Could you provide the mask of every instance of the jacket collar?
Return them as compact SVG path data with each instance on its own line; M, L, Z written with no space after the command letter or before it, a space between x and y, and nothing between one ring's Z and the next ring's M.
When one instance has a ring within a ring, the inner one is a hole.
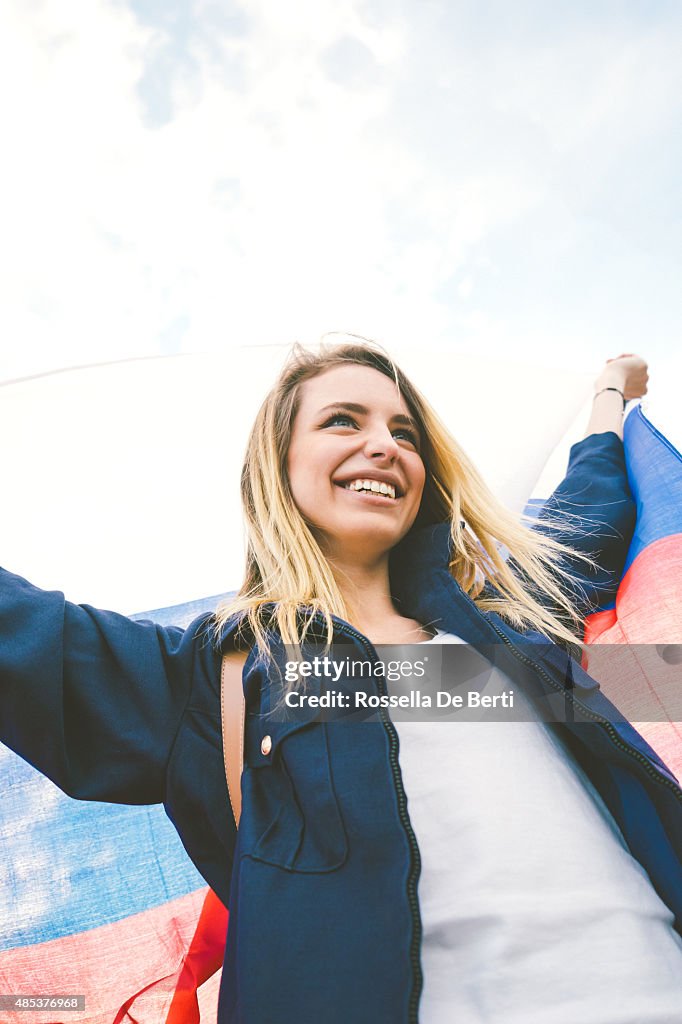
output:
M452 543L449 520L435 524L431 524L410 530L400 543L392 550L390 557L390 575L392 585L403 586L405 577L417 571L427 573L436 568L447 568L451 557Z
M449 520L441 523L432 524L410 531L391 553L389 564L391 591L403 614L457 635L467 642L479 647L500 642L500 638L491 625L492 616L484 614L464 592L448 569L452 551L452 542Z

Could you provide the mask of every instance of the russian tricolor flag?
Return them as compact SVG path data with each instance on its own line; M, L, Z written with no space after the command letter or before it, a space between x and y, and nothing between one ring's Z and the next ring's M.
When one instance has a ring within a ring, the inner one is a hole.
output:
M649 421L638 404L627 417L624 426L625 453L631 488L637 503L637 523L614 606L597 611L586 619L585 640L593 647L584 665L598 681L605 693L634 724L676 776L682 777L682 603L682 456Z

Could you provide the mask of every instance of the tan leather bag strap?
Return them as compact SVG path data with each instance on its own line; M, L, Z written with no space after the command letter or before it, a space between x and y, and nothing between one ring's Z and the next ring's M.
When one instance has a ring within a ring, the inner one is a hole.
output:
M221 671L221 713L223 750L225 771L228 793L235 822L238 829L241 811L241 778L243 767L245 715L245 704L243 692L242 673L247 654L242 652L232 651L223 655Z

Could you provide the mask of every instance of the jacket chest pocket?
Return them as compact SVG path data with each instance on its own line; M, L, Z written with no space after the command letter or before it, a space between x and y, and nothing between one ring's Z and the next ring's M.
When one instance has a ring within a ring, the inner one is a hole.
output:
M246 728L242 818L240 824L240 849L242 854L293 872L316 873L335 871L344 863L348 850L346 834L334 789L325 722L279 722L264 726L263 719L248 717Z

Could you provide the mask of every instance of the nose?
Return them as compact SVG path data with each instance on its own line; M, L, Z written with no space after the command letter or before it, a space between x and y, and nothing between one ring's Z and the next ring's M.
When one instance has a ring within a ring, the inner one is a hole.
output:
M398 455L401 449L387 426L376 426L370 431L365 444L365 455L371 460L387 459L392 462Z

